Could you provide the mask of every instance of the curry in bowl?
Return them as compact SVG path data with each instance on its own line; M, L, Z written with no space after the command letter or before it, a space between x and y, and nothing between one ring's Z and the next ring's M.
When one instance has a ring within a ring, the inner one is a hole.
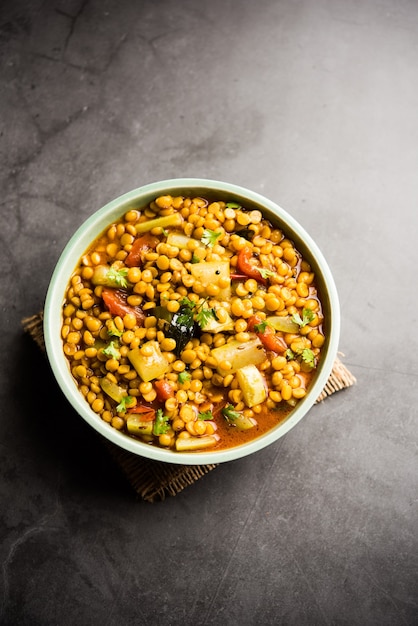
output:
M327 321L312 267L285 232L272 224L258 209L248 208L235 200L163 195L144 206L130 208L95 240L79 260L65 293L61 334L64 352L79 390L97 417L125 434L154 446L180 452L219 451L251 441L282 423L308 392L321 358Z

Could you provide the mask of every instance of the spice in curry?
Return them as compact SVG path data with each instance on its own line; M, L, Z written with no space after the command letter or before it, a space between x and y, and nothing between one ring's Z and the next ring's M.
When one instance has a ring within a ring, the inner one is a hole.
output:
M321 349L325 341L323 313L314 274L308 262L281 230L265 219L259 210L248 210L232 199L228 202L189 197L164 195L157 198L147 206L129 210L94 241L79 261L66 291L62 327L63 349L77 385L93 411L114 428L150 444L183 452L229 448L252 440L279 424L307 393L321 356Z

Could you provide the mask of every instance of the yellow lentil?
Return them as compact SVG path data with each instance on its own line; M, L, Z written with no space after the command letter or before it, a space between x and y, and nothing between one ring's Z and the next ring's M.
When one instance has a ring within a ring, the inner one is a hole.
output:
M172 386L174 396L166 399L163 409L168 416L169 430L160 436L143 436L144 441L171 448L177 438L196 437L215 433L218 425L225 429L224 420L205 421L197 418L198 411L211 410L226 399L247 417L263 420L266 413L283 403L292 408L305 394L311 380L312 366L302 361L300 354L308 346L317 361L325 341L321 304L317 295L314 274L308 261L302 257L291 241L264 219L260 211L229 207L224 201L209 202L203 198L190 198L165 194L141 209L129 209L122 218L109 226L107 230L83 256L69 284L63 309L62 339L64 352L70 362L71 370L92 409L115 428L126 432L126 416L117 413L115 401L103 392L99 381L104 375L131 397L132 406L138 402L159 403L153 379L144 381L127 358L130 351L138 348L142 358L154 358L154 349L145 343L152 340L158 343L166 372L158 376ZM290 362L282 355L266 351L264 361L257 366L267 382L268 398L264 403L248 408L233 369L233 359L229 357L217 361L210 352L233 341L245 344L256 337L249 329L249 321L255 311L261 321L272 315L290 317L295 313L301 314L304 307L316 313L314 319L295 333L284 334L284 341L297 355ZM159 320L161 307L166 309L165 317L178 313L184 298L192 303L195 321L201 307L215 307L217 325L226 324L228 330L204 332L187 342L177 356L177 340L166 335L167 323ZM148 220L174 215L178 210L183 222L177 222L174 229L189 238L184 245L174 246L167 243L165 227L156 226L149 233L160 242L143 254L140 267L126 267L125 260L137 237L137 228ZM126 270L127 286L122 291L128 307L137 307L143 311L143 317L137 318L133 311L116 315L103 307L104 286L93 284L96 267L105 264ZM248 246L252 248L255 264L275 271L262 286L253 277L232 281L228 273L219 272L219 278L195 279L191 272L194 262L228 263L231 273L241 273L239 252ZM213 246L201 245L204 228L221 234ZM112 340L120 355L116 358L102 349ZM243 227L253 231L252 239L243 238L235 231ZM217 370L218 366L228 374L221 376Z

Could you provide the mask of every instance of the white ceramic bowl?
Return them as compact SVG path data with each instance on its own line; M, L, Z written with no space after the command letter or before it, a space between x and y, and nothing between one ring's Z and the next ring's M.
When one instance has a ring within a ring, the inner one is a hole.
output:
M259 194L236 185L205 179L172 179L149 184L129 192L112 201L90 216L71 238L61 255L51 279L45 303L44 318L44 331L47 354L55 377L64 394L77 413L100 434L118 446L137 455L160 461L188 465L226 462L249 455L275 442L297 424L308 412L324 387L329 376L337 353L340 329L340 313L338 297L333 277L320 249L299 223L277 204ZM295 243L296 247L310 263L315 273L326 321L326 341L322 349L320 363L308 393L297 405L284 422L258 438L240 446L220 451L183 453L155 447L132 438L113 428L93 412L78 389L69 369L69 364L63 352L61 339L62 309L66 287L79 259L88 247L107 226L121 217L130 208L144 206L157 197L164 194L209 197L220 200L235 201L250 209L260 209L265 217L278 226Z

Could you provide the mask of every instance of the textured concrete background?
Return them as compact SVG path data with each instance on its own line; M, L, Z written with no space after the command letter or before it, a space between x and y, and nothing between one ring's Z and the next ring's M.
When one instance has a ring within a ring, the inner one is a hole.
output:
M237 624L332 625L414 625L418 624L417 295L418 103L418 3L414 0L185 0L3 0L0 5L1 321L2 335L0 447L0 623L36 625L96 624L203 625ZM220 467L178 496L154 505L138 502L109 459L100 441L71 410L60 394L43 358L21 331L20 319L41 310L51 272L68 238L88 215L119 194L156 179L185 176L217 178L249 187L274 199L298 219L322 248L337 281L342 307L341 351L359 384L319 405L282 440L257 455Z

